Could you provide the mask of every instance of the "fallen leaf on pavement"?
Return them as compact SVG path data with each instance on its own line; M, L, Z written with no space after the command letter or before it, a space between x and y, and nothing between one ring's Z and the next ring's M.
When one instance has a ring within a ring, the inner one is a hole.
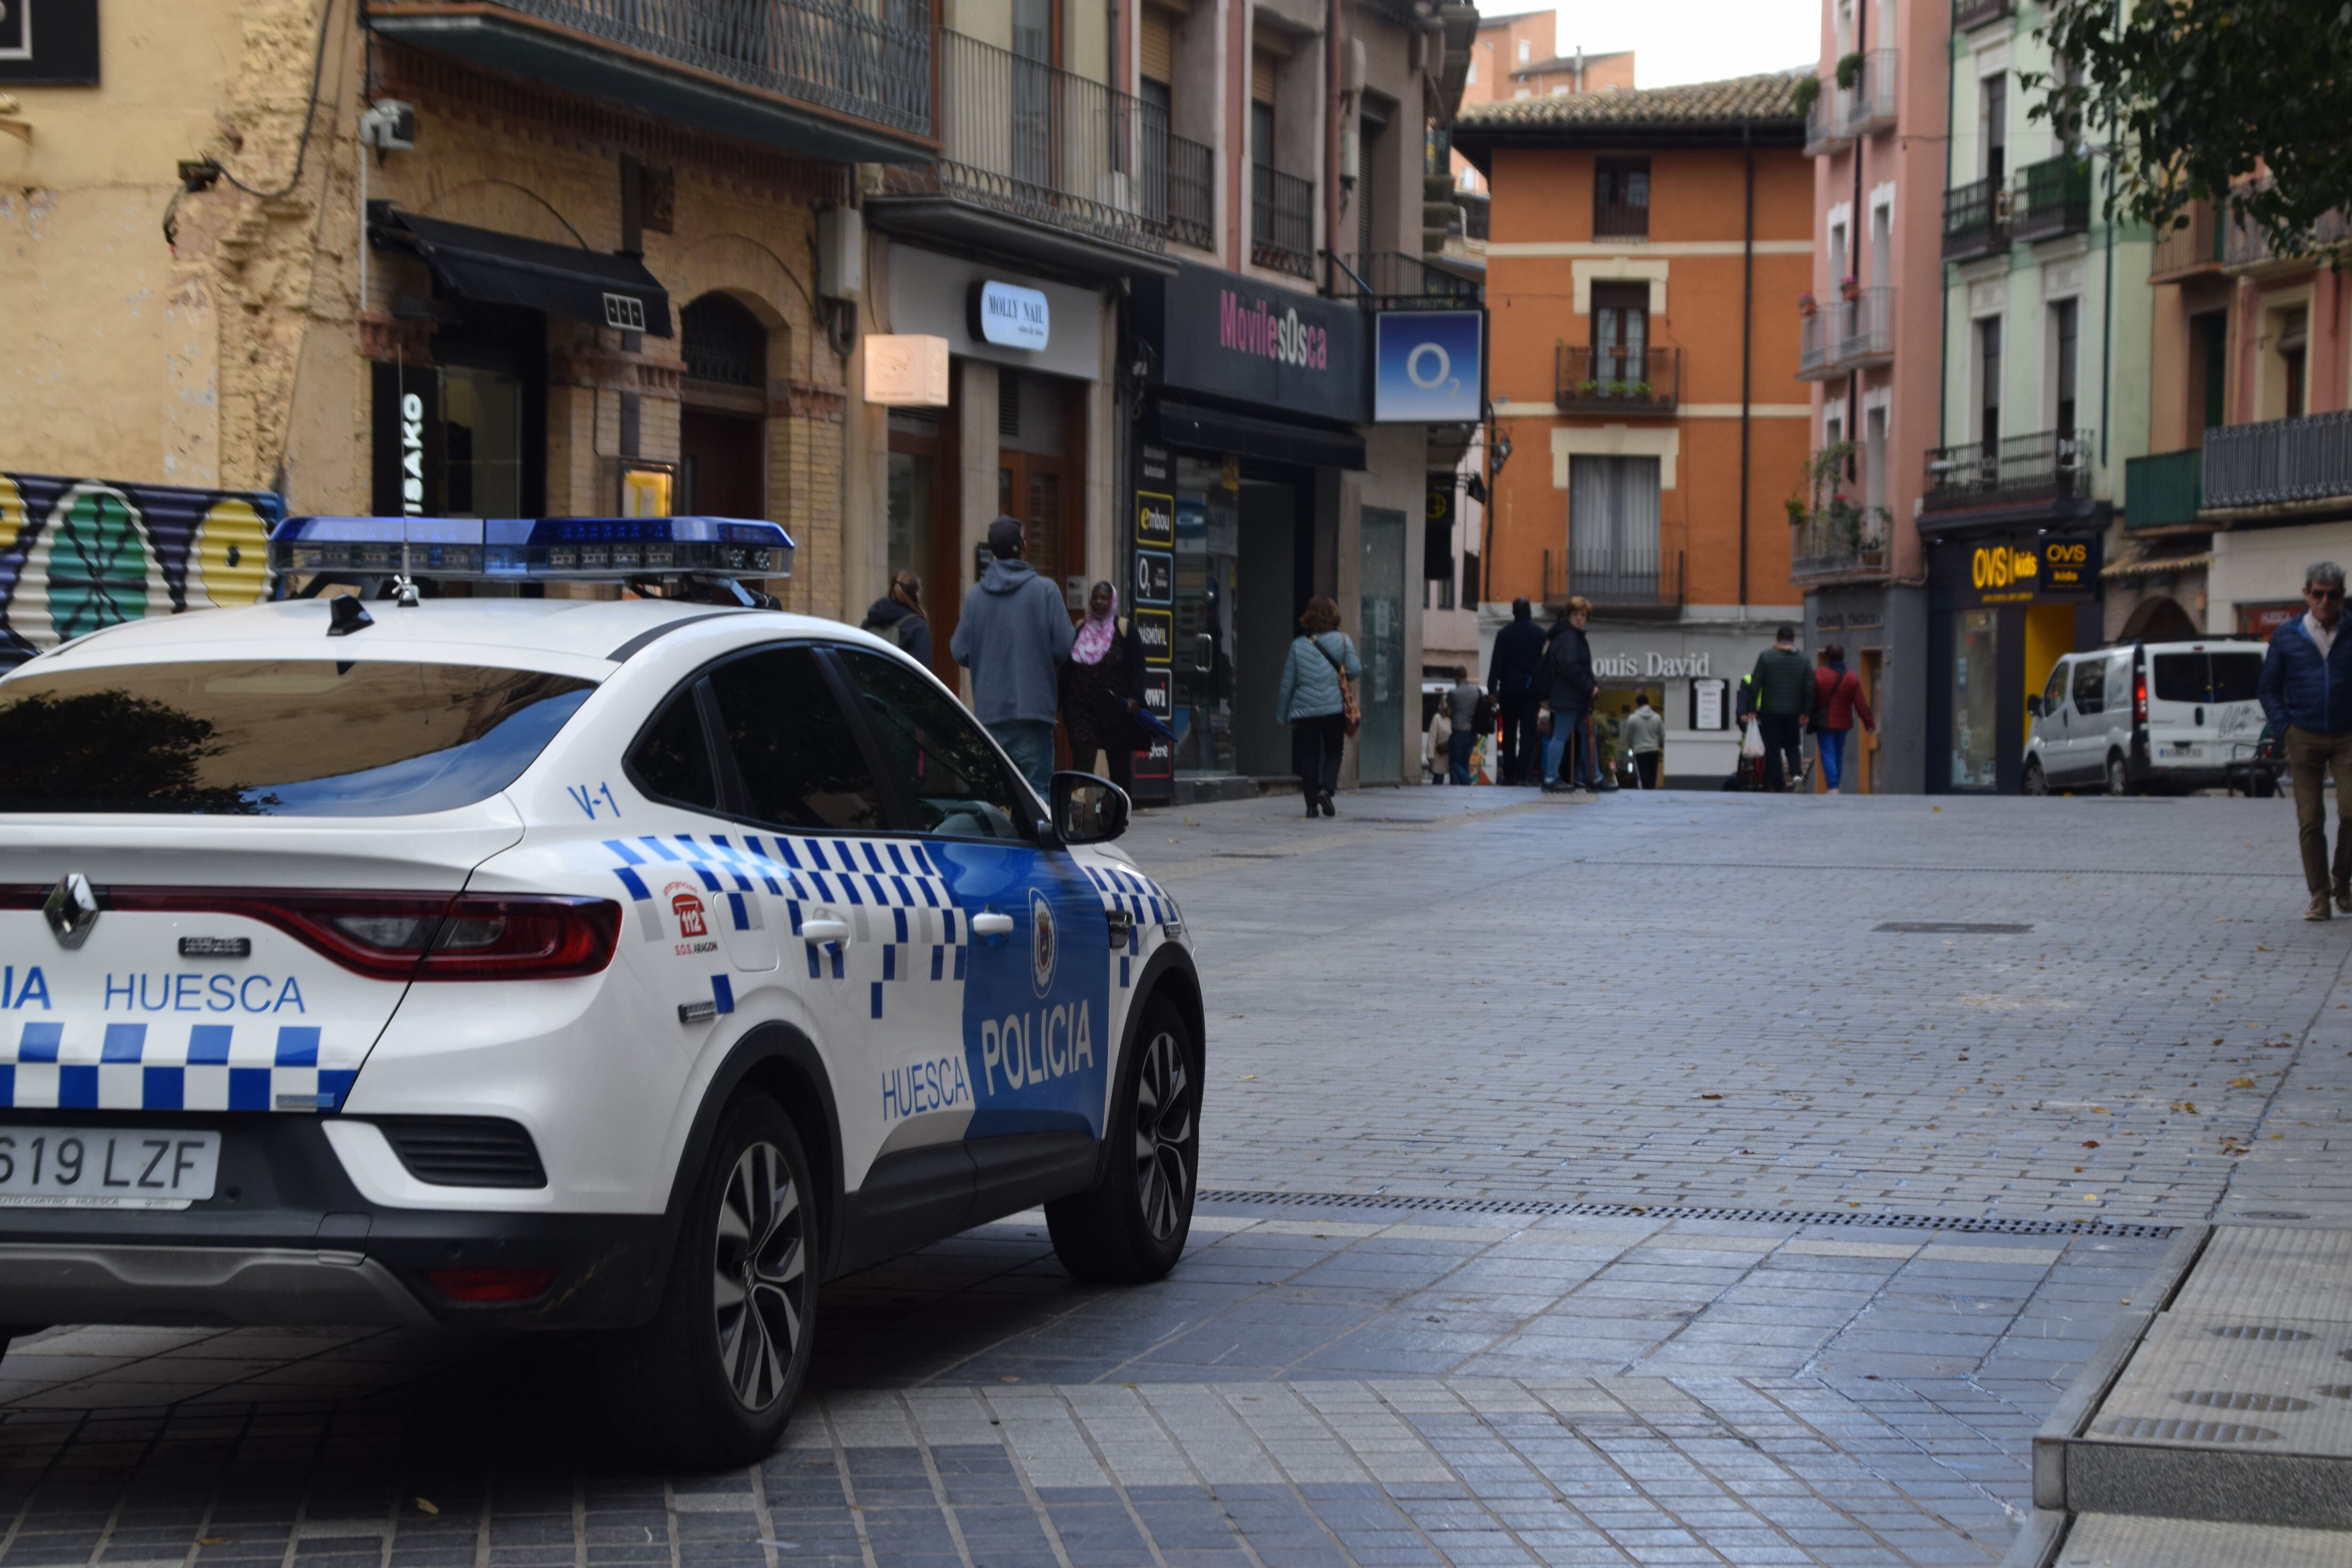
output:
M2246 1089L2255 1087L2253 1079L2242 1077L2231 1079L2231 1088Z
M2095 1140L2083 1142L2082 1147L2095 1149L2100 1146L2099 1141Z
M416 1497L414 1500L417 1508L427 1514L437 1515L440 1510L436 1505L427 1499L421 1497Z
M1710 1100L1719 1100L1724 1097L1719 1093L1702 1093L1698 1098Z

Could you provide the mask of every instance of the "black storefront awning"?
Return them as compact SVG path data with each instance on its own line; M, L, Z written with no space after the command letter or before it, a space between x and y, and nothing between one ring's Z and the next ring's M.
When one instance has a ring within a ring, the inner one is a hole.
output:
M1368 468L1365 441L1356 433L1282 422L1163 399L1158 405L1159 437L1167 443L1257 459L1360 471Z
M371 238L376 244L412 250L424 259L442 287L455 296L478 303L518 306L565 316L594 325L667 338L673 331L667 293L637 258L547 242L383 208L372 215Z

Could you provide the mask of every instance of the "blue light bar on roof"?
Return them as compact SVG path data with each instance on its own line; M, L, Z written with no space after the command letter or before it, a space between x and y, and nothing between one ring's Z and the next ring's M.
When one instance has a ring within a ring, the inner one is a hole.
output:
M789 577L795 544L782 526L764 521L701 517L490 519L337 517L306 516L286 519L270 534L271 566L280 574L352 574L488 581L608 580L682 575L731 578Z

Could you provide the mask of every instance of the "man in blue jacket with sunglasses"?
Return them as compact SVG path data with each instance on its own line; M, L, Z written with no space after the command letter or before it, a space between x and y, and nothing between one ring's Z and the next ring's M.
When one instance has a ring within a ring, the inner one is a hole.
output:
M2336 908L2352 915L2352 637L2344 636L2345 570L2334 562L2318 562L2306 568L2305 592L2306 613L2280 626L2272 636L2258 687L2258 698L2272 726L2284 725L2284 748L2292 776L2302 857L2310 897L2305 920L2329 920L2331 893ZM2326 837L2324 780L2331 775L2335 781L2338 820L2332 874Z

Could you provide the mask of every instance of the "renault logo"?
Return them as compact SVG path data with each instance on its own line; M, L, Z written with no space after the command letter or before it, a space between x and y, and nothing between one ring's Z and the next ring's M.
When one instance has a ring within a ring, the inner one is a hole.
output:
M101 911L92 888L84 875L71 872L61 878L49 892L43 907L44 915L60 946L70 950L79 947L92 930Z

